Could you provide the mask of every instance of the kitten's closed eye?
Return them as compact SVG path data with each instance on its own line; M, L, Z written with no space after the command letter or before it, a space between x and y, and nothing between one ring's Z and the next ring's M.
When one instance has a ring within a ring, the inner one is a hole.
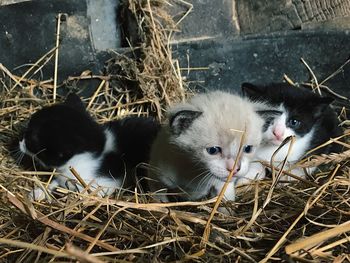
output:
M222 153L222 151L221 147L217 146L212 146L214 147L210 147L206 148L206 151L209 152L207 153L211 155L215 155L221 153Z
M24 140L25 138L28 144L32 144L34 145L39 144L39 136L37 131L35 129L35 131L31 129L27 129L24 134Z
M65 153L60 152L58 153L57 154L60 159L63 159L65 155L63 154Z
M61 160L65 160L65 161L69 159L70 157L74 155L74 154L73 150L69 149L61 149L56 152L54 151L51 152L53 153Z

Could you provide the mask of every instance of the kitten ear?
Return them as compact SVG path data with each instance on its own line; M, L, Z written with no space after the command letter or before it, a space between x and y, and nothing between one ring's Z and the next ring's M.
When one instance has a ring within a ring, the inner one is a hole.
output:
M66 98L64 103L69 106L79 110L85 111L85 107L82 101L78 95L74 93L69 93L67 97Z
M315 111L314 115L317 117L320 117L325 110L326 110L330 103L331 104L334 100L334 99L330 97L319 97L318 99L314 101L315 105Z
M244 96L250 98L255 98L259 97L264 94L265 88L260 86L257 86L253 84L245 82L246 83L242 83L241 88Z
M199 111L187 110L182 110L178 112L177 112L172 116L170 116L169 123L172 133L176 135L180 135L184 130L188 129L194 120L200 116L203 113Z

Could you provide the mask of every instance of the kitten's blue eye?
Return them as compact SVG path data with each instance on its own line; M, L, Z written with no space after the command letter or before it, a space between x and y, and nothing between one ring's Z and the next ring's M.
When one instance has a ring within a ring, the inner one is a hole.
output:
M300 126L301 122L295 119L290 119L288 122L289 126L292 127L296 128Z
M251 145L245 145L243 149L243 152L247 153L251 153L253 149L253 146Z
M206 148L206 151L209 153L207 154L214 155L221 153L222 151L221 147L217 146L213 146L215 147L210 147Z

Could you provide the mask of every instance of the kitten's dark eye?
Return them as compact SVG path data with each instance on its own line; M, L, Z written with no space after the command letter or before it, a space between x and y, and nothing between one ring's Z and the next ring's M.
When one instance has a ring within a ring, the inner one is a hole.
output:
M213 146L215 147L210 147L206 148L206 149L208 153L208 154L213 155L215 155L221 153L222 151L221 147L217 146Z
M290 119L288 122L289 126L294 128L298 128L300 126L301 122L295 119Z
M253 150L253 146L251 145L245 145L243 149L243 152L247 153L251 153Z

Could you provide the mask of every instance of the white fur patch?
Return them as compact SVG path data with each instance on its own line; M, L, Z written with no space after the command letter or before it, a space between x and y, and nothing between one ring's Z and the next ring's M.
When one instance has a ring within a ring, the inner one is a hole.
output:
M92 181L96 179L98 176L97 172L101 164L101 157L97 158L91 153L88 152L79 154L73 156L65 165L58 167L58 171L63 174L67 178L60 178L58 179L61 186L65 186L66 179L75 179L74 175L71 172L69 168L73 167L83 180L88 184Z
M287 160L288 162L284 170L289 170L290 172L294 173L299 176L303 177L306 175L302 169L294 169L290 171L290 167L302 157L303 157L309 147L314 134L314 129L305 135L301 137L296 134L293 129L286 126L286 121L288 118L288 114L285 108L281 105L277 108L283 112L283 114L275 119L274 123L269 126L267 130L263 134L263 142L257 150L256 155L256 159L268 162L270 162L273 155L276 151L274 158L274 164L277 168L284 159L288 156ZM273 128L277 126L279 129L284 130L283 140L290 136L296 136L289 155L288 152L291 142L286 144L276 152L280 145L282 142L277 141L273 133ZM261 178L260 174L265 176L264 168L256 165L252 165L247 175L247 179L252 179L254 175L259 174L260 179Z
M263 142L257 150L256 155L260 160L270 161L273 154L280 146L281 142L276 141L275 137L273 134L273 129L275 126L283 127L284 131L283 140L290 136L295 136L295 141L292 147L291 153L288 157L288 161L293 162L297 161L304 155L310 144L313 136L314 128L307 134L301 137L296 134L293 129L286 126L286 122L288 118L288 113L286 109L281 105L277 108L283 112L283 114L275 119L274 123L268 127L267 131L263 132ZM289 147L289 144L285 144L279 151L276 155L275 158L276 161L282 161L287 155Z
M115 151L116 146L116 139L112 132L107 129L103 132L105 133L106 140L103 151L102 155L103 154L104 154Z
M255 180L257 180L265 178L266 172L265 173L265 168L261 163L257 162L254 162L250 163L249 169L246 174L239 178L238 177L237 185L248 184Z
M58 171L62 173L66 177L59 177L58 179L61 186L65 187L67 179L75 179L69 168L73 167L83 180L86 184L90 184L93 189L101 188L101 191L99 191L99 195L103 196L112 194L116 189L122 187L122 179L116 179L109 175L104 175L98 174L98 171L101 166L104 156L109 153L115 150L115 137L109 130L105 130L106 141L104 147L102 154L98 157L94 156L91 152L87 152L75 155L64 165L58 168Z
M48 195L58 186L58 182L55 180L53 180L45 191L44 190L42 187L36 186L32 190L29 194L29 199L32 200L39 201L46 200L50 200L50 198L46 195Z
M290 155L288 157L288 161L294 162L297 161L304 155L310 144L313 136L314 130L311 130L309 133L302 137L295 137L295 141L292 147ZM279 147L279 146L271 144L267 145L262 145L258 149L256 155L260 160L269 161L270 161L273 154ZM281 161L287 156L290 143L288 143L282 147L276 155L274 160L277 161Z
M29 199L35 201L39 201L39 202L43 200L46 200L47 198L46 193L39 187L35 187L29 194Z
M25 143L25 139L22 139L19 143L19 147L22 153L27 153L27 148Z
M234 201L235 199L235 184L232 182L230 182L227 187L226 192L225 190L224 196L225 200L230 201ZM218 195L219 194L223 187L225 183L226 182L223 182L216 185L216 190L218 191Z
M103 175L98 173L105 155L115 150L115 138L113 134L109 131L105 130L106 141L101 155L96 157L93 153L87 152L75 155L70 159L63 165L57 168L57 171L62 175L58 175L54 178L57 180L57 184L64 188L68 187L71 191L76 191L76 185L79 191L83 189L79 183L74 184L69 180L73 179L75 181L77 180L70 170L70 166L75 170L86 184L89 185L91 190L99 188L98 195L102 196L106 196L111 195L114 191L122 186L122 179L116 179L109 175ZM40 190L43 192L40 188L34 190L34 199L36 199L36 196L42 196ZM25 149L25 142L22 143L22 148ZM21 148L21 142L20 145Z

